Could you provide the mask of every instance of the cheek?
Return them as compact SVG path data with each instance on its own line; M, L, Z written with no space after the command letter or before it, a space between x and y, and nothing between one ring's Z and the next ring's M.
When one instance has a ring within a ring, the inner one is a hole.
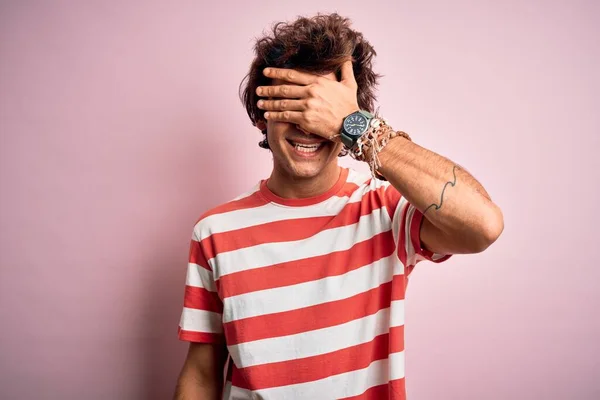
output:
M267 124L268 135L270 140L277 141L284 137L286 132L289 128L291 124L287 123L270 121Z
M267 138L271 149L277 148L281 147L281 141L285 131L285 129L281 123L269 121L267 123Z

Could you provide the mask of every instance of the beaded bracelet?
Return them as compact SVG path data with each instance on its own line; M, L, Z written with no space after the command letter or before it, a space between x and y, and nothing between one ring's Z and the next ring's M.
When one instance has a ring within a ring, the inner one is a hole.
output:
M376 112L374 118L371 119L369 128L366 133L358 139L355 146L351 149L344 147L343 151L344 155L348 153L358 161L364 161L369 163L371 171L373 177L384 181L388 180L377 171L381 167L381 163L378 157L378 153L393 139L397 137L402 137L407 140L412 141L410 137L406 132L400 131L394 131L383 119L378 116L378 112ZM337 134L328 138L332 141L341 135Z
M391 140L397 137L402 137L410 141L411 139L407 133L402 131L395 131L382 119L377 116L371 120L371 124L369 129L362 137L358 139L356 146L350 152L351 157L359 161L363 161L368 162L373 177L382 180L388 180L377 171L381 165L378 155L389 142Z

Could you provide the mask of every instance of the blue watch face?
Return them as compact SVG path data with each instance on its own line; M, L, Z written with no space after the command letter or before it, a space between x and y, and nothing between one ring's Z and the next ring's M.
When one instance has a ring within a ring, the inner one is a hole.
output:
M363 115L358 113L354 113L347 117L344 121L344 131L350 135L355 136L360 136L366 131L368 126L368 122L367 118Z

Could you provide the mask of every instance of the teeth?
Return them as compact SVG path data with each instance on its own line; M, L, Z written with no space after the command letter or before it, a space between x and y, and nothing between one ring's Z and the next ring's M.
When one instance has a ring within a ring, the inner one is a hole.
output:
M307 145L294 143L295 147L295 149L301 152L310 153L317 151L321 145L321 143L319 144L311 145Z

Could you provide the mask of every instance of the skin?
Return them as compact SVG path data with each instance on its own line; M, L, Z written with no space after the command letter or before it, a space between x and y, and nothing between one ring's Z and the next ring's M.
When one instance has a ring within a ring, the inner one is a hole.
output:
M174 396L174 400L188 400L197 399L216 400L221 398L223 385L223 373L227 355L227 350L224 344L190 343L188 353L182 369L178 378Z

